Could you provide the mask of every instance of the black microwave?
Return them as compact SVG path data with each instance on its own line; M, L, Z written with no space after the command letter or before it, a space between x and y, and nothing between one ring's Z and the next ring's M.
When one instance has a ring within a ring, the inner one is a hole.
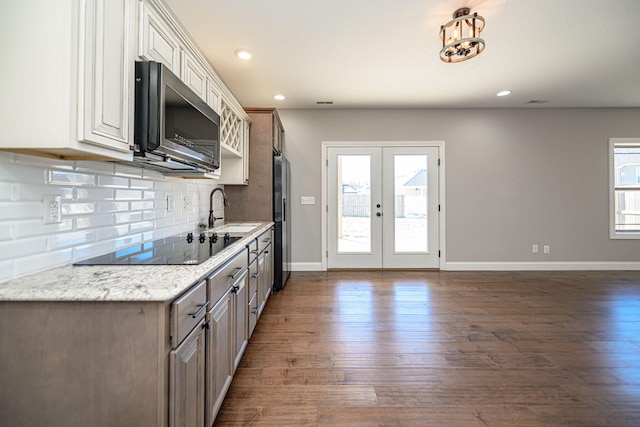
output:
M221 150L220 145L220 116L182 81L162 64L152 61L136 62L135 71L135 118L134 141L134 161L141 166L166 172L212 172L220 167Z

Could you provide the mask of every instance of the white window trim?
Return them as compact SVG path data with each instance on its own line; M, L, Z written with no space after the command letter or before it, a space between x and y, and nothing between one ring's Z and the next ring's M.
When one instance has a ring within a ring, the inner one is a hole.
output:
M609 141L609 221L609 229L610 239L640 239L640 232L626 232L616 231L615 226L615 175L614 152L615 145L631 145L640 146L640 138L610 138Z

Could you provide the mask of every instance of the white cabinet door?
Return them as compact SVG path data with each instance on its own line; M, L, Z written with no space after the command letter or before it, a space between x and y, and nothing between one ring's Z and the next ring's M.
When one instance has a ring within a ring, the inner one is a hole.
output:
M206 102L216 113L221 114L221 104L222 96L220 90L212 78L208 76L207 81L207 93Z
M139 37L140 41L138 54L139 58L158 62L164 65L176 75L180 75L180 45L178 41L178 37L162 20L152 7L145 3L142 3L140 18L140 28Z
M206 102L207 98L207 80L206 73L197 61L187 52L183 50L182 56L181 79L202 99Z
M80 43L80 62L81 70L79 82L79 140L106 146L123 151L129 151L133 135L133 97L129 96L134 70L131 52L132 42L131 20L135 3L127 0L86 0L81 2Z

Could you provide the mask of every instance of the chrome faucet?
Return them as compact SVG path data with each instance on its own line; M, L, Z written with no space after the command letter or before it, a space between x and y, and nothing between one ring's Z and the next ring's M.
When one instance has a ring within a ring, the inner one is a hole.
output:
M216 192L219 191L222 193L223 199L223 204L225 207L230 205L227 197L223 189L219 187L214 188L210 194L210 206L208 224L209 228L213 228L216 220L223 219L223 217L215 217L213 213L213 197Z

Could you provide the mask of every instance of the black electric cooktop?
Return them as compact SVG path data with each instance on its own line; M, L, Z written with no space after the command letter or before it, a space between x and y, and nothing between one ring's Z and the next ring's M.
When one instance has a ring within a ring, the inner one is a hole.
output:
M228 233L220 236L216 233L208 234L203 233L199 234L188 233L148 242L118 250L114 252L77 262L73 265L169 265L200 264L242 237L231 237Z

